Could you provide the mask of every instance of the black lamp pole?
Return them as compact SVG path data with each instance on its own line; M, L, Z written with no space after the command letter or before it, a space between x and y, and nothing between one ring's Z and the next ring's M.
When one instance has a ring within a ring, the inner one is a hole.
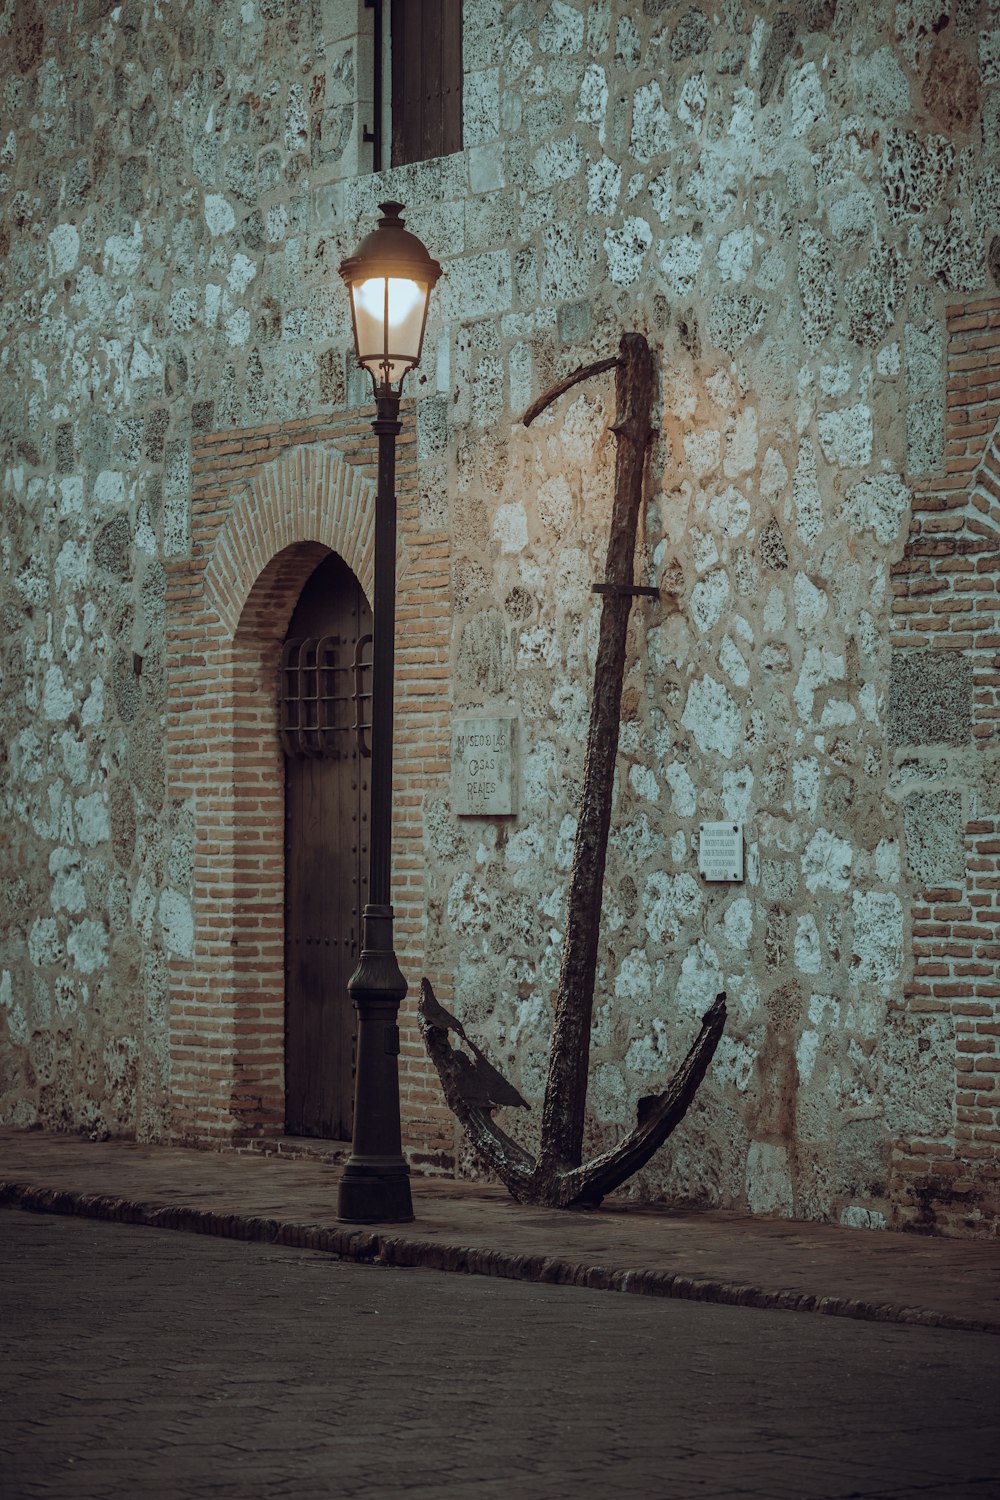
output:
M338 1217L347 1222L409 1222L413 1217L408 1167L402 1153L398 1065L399 1045L398 1010L408 988L394 952L390 878L392 825L396 531L395 461L402 377L419 359L429 294L441 271L419 240L402 226L400 203L384 203L378 229L364 240L357 255L345 261L340 271L351 292L355 337L359 358L374 378L377 414L371 426L378 439L378 473L376 497L373 620L369 900L364 909L361 958L348 986L359 1017L352 1154L343 1170L338 1193ZM401 283L422 295L423 305L415 323L393 328L391 318L393 299Z
M372 425L378 439L378 478L376 499L373 622L369 900L364 910L361 958L348 986L359 1016L352 1156L343 1169L338 1198L339 1219L356 1222L405 1222L413 1219L408 1167L402 1154L398 1068L399 1044L398 1009L409 988L400 970L393 945L393 911L390 901L392 802L396 525L395 448L399 427L399 394L384 386L377 394L377 415Z

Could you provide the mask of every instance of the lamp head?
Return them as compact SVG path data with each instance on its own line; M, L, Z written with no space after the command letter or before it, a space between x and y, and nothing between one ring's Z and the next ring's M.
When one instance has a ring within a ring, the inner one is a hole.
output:
M400 389L403 377L420 359L430 293L441 274L441 265L433 260L419 238L407 230L400 216L403 204L386 201L379 205L382 215L375 230L366 236L355 254L342 261L339 270L350 294L355 345L359 362L371 373L376 391Z

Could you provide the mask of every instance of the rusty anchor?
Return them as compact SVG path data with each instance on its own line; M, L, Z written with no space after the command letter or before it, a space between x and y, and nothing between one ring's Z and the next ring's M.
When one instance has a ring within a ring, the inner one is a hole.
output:
M438 1001L429 980L423 978L418 1012L425 1043L437 1070L448 1105L458 1119L479 1162L502 1181L516 1201L556 1207L593 1207L647 1162L682 1120L716 1051L726 1020L726 995L721 992L703 1018L697 1037L664 1092L640 1099L635 1128L619 1144L583 1165L582 1151L601 906L619 731L629 612L633 596L660 593L633 583L634 558L648 447L654 435L651 424L655 374L649 346L641 333L624 334L617 356L583 366L556 384L526 411L525 426L579 381L616 369L616 471L605 581L593 586L603 602L579 816L569 890L566 926L537 1159L497 1125L492 1114L500 1107L527 1107L526 1102ZM452 1033L469 1049L471 1057L451 1044Z

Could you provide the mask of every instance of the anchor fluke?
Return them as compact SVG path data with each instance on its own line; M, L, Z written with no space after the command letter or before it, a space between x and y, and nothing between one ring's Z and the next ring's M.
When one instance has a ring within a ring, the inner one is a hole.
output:
M662 1094L646 1096L638 1103L636 1128L618 1145L568 1174L567 1182L574 1189L569 1205L594 1207L649 1161L684 1117L713 1057L724 1029L726 1017L726 994L721 991L703 1017L700 1031L686 1057Z
M464 1129L473 1150L485 1166L496 1174L516 1199L522 1200L535 1168L534 1159L493 1121L493 1110L504 1105L528 1107L519 1093L468 1039L462 1026L437 1000L430 982L426 977L421 980L421 996L418 1006L419 1024L428 1053L437 1070L447 1103ZM475 1052L474 1062L452 1047L448 1031L454 1031Z
M421 986L420 1016L425 1036L431 1031L443 1032L449 1051L455 1086L466 1103L487 1110L505 1107L529 1107L517 1089L503 1076L466 1032L460 1021L444 1008L437 999L429 980L423 978ZM475 1056L471 1059L450 1047L447 1041L447 1032L455 1032Z
M453 1031L468 1044L469 1040L462 1024L456 1017L440 1004L429 981L426 979L422 980L420 1013L427 1026L439 1027L447 1031Z

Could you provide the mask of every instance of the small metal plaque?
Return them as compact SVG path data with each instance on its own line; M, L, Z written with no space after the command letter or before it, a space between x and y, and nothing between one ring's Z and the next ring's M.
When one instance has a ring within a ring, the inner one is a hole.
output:
M740 882L744 877L744 842L742 825L730 822L709 822L700 824L698 859L699 874L707 881Z
M452 728L452 811L459 816L509 816L516 812L514 789L514 745L516 720L509 717L497 718L466 718L454 720Z

